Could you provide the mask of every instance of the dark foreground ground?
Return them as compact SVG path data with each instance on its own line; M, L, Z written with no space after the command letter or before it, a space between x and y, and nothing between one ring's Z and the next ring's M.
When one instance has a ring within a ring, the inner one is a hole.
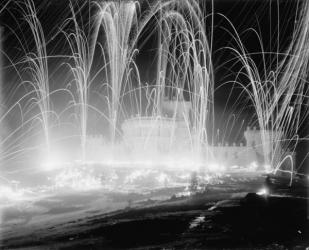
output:
M232 248L243 249L306 249L309 245L309 230L308 201L307 196L294 195L290 189L288 193L283 191L281 186L280 192L276 193L273 187L274 194L269 196L262 196L252 193L237 195L230 195L226 197L218 195L213 190L195 196L178 198L174 197L165 201L145 201L136 206L109 213L90 215L82 219L78 219L52 226L42 224L37 228L25 228L17 233L12 232L2 239L2 248L7 249L102 249L228 249Z

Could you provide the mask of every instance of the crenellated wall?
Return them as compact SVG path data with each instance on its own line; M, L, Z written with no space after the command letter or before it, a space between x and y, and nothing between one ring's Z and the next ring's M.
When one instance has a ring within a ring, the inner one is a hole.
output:
M124 155L132 157L136 156L151 159L161 156L174 155L184 157L194 151L194 140L195 136L191 133L189 123L184 119L178 119L167 117L143 117L137 116L126 120L122 125L123 137L121 145ZM199 152L205 164L216 162L228 168L238 167L263 168L275 158L270 159L274 152L282 157L281 143L278 139L282 137L281 133L269 131L261 131L254 128L252 129L248 127L244 133L245 144L228 143L215 145L204 145ZM102 158L102 152L108 152L111 148L101 135L87 136L87 159L92 160L97 160Z

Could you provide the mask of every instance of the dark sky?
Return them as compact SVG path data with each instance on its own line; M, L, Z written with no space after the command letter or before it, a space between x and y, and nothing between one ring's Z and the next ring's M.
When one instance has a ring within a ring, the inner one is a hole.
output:
M232 80L235 76L234 72L239 72L239 66L228 63L233 57L232 52L224 48L228 46L235 47L236 43L228 32L233 32L231 23L235 28L248 53L257 53L252 56L258 66L262 66L261 50L256 34L248 29L255 29L260 36L265 51L272 52L284 52L291 38L295 20L295 14L299 1L293 0L278 1L262 0L214 0L214 20L213 53L212 58L215 71L215 83L216 87L227 81ZM70 17L69 0L56 0L50 1L34 0L38 15L43 28L47 43L47 54L57 57L49 59L49 65L51 88L55 89L59 88L59 83L63 82L68 76L61 65L65 60L56 56L68 54L68 47L63 35L55 36L66 19ZM32 52L34 45L34 41L30 31L21 14L20 8L24 8L24 0L11 0L1 15L1 23L4 28L3 34L4 38L3 49L6 55L5 64L10 66L10 61L17 62L25 55L25 51ZM136 60L141 74L142 82L153 82L155 77L156 53L157 42L153 35L148 41L144 41L145 37L141 37L140 43L146 43L141 48ZM77 14L79 20L83 22L85 29L90 18L95 13L94 8L90 7L87 1L72 0L76 10L82 9ZM219 109L224 109L230 90L229 86L220 88L215 94L216 106ZM4 86L7 96L16 87L16 72L11 69L6 71ZM275 55L266 55L266 61L268 69L274 68ZM212 1L202 1L208 15L211 8ZM236 91L231 99L232 101L240 94ZM147 5L147 1L141 1L143 6ZM277 40L277 34L279 30L279 44ZM10 0L6 0L1 7ZM102 60L98 55L97 60ZM91 12L89 16L89 7Z
M263 0L214 0L215 21L213 42L214 40L214 47L213 61L216 67L225 70L221 65L226 62L227 52L221 48L232 45L232 40L225 30L231 31L230 25L221 15L226 16L235 27L248 51L253 53L262 51L254 34L248 31L249 27L255 29L260 35L263 41L264 49L268 51L277 51L276 33L279 26L280 32L280 46L279 51L284 51L291 37L295 16L295 9L297 1L280 1L279 8L278 7L277 1ZM12 61L18 61L23 55L22 46L28 47L29 52L33 47L33 40L31 34L20 13L19 8L16 3L22 6L24 1L16 0L12 0L1 14L1 22L4 27L4 50ZM49 1L35 0L38 16L42 24L45 36L48 43L47 49L50 55L54 55L66 53L67 49L63 37L59 36L52 40L51 39L55 35L66 18L70 17L69 0L57 1L59 0ZM143 74L142 76L145 81L151 81L152 76L151 71L151 67L147 68L153 60L153 52L156 47L156 43L154 39L150 39L141 50L137 59L141 64ZM85 24L88 22L88 14L87 1L73 1L76 6L86 5L80 13ZM219 83L225 74L218 68L216 78ZM207 1L206 7L210 10L211 1ZM278 27L277 13L279 11L279 25ZM17 34L10 34L15 31Z
M215 72L215 86L217 87L226 81L233 80L236 75L232 73L238 72L240 65L234 65L227 62L234 58L232 53L223 47L235 47L236 43L228 32L233 32L230 24L234 26L248 52L257 54L252 56L258 66L262 66L261 47L255 34L248 29L255 29L260 36L265 51L274 52L284 52L291 38L295 20L295 14L299 1L293 0L278 1L262 0L214 0L214 12L213 61ZM24 50L31 52L34 46L34 41L30 31L21 14L21 10L25 5L23 0L11 0L1 15L1 22L4 29L4 41L3 48L6 55L11 61L16 62L26 55ZM47 43L47 54L54 56L68 54L68 47L63 35L55 36L66 19L70 17L69 0L56 0L50 1L34 0L38 15L38 17L42 25ZM145 42L136 59L141 74L142 82L153 82L155 77L156 53L157 42L154 36L144 42L145 37L140 38L140 44ZM69 76L60 65L66 60L57 57L49 59L49 69L51 89L60 88L63 81L67 81ZM82 21L86 29L91 17L95 12L94 8L89 6L89 1L83 1L73 0L77 14L77 18ZM215 105L220 115L225 107L227 98L230 93L230 85L218 89L215 93ZM4 84L5 95L8 96L16 86L16 71L7 69ZM268 69L274 68L275 55L265 56ZM212 1L201 1L208 15L211 10ZM235 90L231 98L232 103L238 97L239 93ZM142 10L146 9L148 1L142 1ZM277 44L277 33L279 28L280 37ZM7 58L4 63L9 66L10 62ZM102 60L98 55L96 60ZM150 31L153 27L147 27ZM229 114L234 111L229 110Z
M215 72L215 88L227 81L233 80L240 66L228 63L233 57L230 51L223 48L229 46L235 47L235 43L227 31L232 31L231 24L221 16L224 16L233 24L248 52L257 54L252 56L258 66L262 66L260 53L261 48L256 35L250 29L256 30L262 41L265 51L272 52L284 52L290 41L294 27L297 9L300 1L294 0L282 0L278 1L272 0L214 0L214 13L213 60ZM21 14L20 9L24 1L12 0L9 4L8 0L1 2L0 8L8 3L5 10L1 14L1 23L4 37L3 49L6 54L5 65L10 66L10 60L17 62L24 54L24 49L31 51L34 45L30 30L25 23ZM46 38L48 54L53 56L68 53L68 48L62 35L55 36L65 19L70 17L69 0L34 0ZM144 44L136 59L141 74L142 82L153 82L155 77L156 39L153 35L146 43L143 36L139 42ZM215 99L216 121L217 125L222 124L221 130L226 125L230 115L238 112L238 107L233 107L232 103L236 100L240 92L234 89L231 96L231 103L226 103L231 91L230 85L218 89L215 93ZM57 89L62 82L70 78L63 68L59 68L64 59L58 58L49 59L51 89ZM18 82L15 70L6 68L3 88L5 97L10 97ZM77 11L83 6L78 13L79 21L83 20L85 28L90 18L88 1L73 1ZM268 69L273 69L276 56L270 54L265 58ZM205 7L210 11L212 1L206 1ZM246 111L239 118L239 120L246 119ZM146 2L142 0L142 6L147 6ZM94 13L94 9L90 7L90 13ZM277 34L279 30L279 44L277 40ZM240 140L234 136L231 140Z

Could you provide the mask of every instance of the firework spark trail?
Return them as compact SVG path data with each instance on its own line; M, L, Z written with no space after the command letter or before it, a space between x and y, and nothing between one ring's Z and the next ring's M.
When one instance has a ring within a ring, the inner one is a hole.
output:
M206 118L212 108L209 108L212 97L212 69L209 49L202 12L195 1L189 0L180 4L176 1L169 1L163 5L155 5L148 15L138 22L139 5L134 1L125 3L105 2L100 4L97 25L94 30L93 41L97 42L98 31L102 28L105 34L102 50L104 60L102 69L105 69L106 81L110 91L108 92L109 118L111 125L111 140L113 144L116 137L118 114L122 107L123 90L129 85L129 91L134 91L131 76L134 71L138 80L138 96L135 95L135 102L139 103L138 113L142 114L141 92L144 87L148 92L148 86L143 87L139 79L139 73L134 58L137 52L136 46L141 33L151 19L160 11L162 15L159 26L162 31L163 42L159 53L163 59L159 63L159 75L166 80L159 82L159 90L155 95L160 96L165 86L170 85L173 91L177 91L177 99L183 100L183 89L187 80L189 84L189 89L193 110L193 118L192 125L197 138L202 138L197 141L199 151L202 144L207 143L206 126ZM24 2L17 2L24 18L29 27L34 40L35 47L31 53L28 49L28 43L21 47L26 55L18 64L22 65L22 70L32 79L23 81L20 84L30 91L17 101L10 110L14 111L15 105L21 109L21 125L11 132L6 139L9 143L6 152L1 157L14 162L21 156L27 157L29 151L40 149L43 144L38 144L33 147L26 145L30 139L38 134L36 120L42 125L46 143L47 152L50 152L50 131L52 127L51 118L53 114L59 121L59 117L51 108L51 97L49 77L48 60L44 31L38 18L33 0L28 0ZM88 102L88 93L91 82L90 75L91 66L93 61L95 44L90 44L87 36L78 24L72 3L71 7L72 19L74 27L72 32L63 32L68 42L71 55L66 57L74 62L70 66L76 85L77 101L73 101L73 106L77 106L80 117L82 153L84 161L86 143L88 112L90 106ZM157 116L160 108L156 107L151 115ZM189 11L191 18L186 20L185 11ZM176 120L177 106L172 119ZM186 121L189 130L190 121ZM33 112L37 107L40 112ZM64 88L64 92L70 91ZM152 99L148 99L149 104Z
M153 6L145 18L140 22L138 31L133 40L132 44L135 45L139 36L150 21L155 17L157 23L155 24L158 28L159 32L159 43L158 56L157 77L155 86L145 86L147 102L146 111L152 106L150 117L159 117L161 114L161 103L165 96L173 97L180 101L184 100L183 92L185 87L186 82L188 82L188 90L192 107L192 112L193 116L192 121L185 117L189 131L191 126L194 128L191 134L191 142L193 151L201 149L201 145L207 145L206 122L212 121L211 117L213 108L213 87L211 53L208 43L208 38L205 32L205 25L202 11L195 1L167 1L164 3L158 2ZM180 119L177 116L177 104L174 109L173 120ZM173 141L173 134L169 140ZM188 15L184 14L187 12L191 13ZM159 19L155 16L159 15ZM188 20L187 16L191 17Z
M121 100L120 99L121 94L124 85L126 85L128 80L127 75L130 71L130 65L134 55L134 49L130 35L136 33L137 25L137 16L138 2L129 1L127 2L103 2L99 5L98 16L98 25L103 28L105 41L104 42L102 48L106 67L105 74L109 89L109 97L108 97L110 106L109 111L109 115L111 122L111 126L110 130L111 134L111 142L114 143L116 135L116 130Z
M10 92L10 96L14 98L17 93L26 91L26 93L11 104L7 112L1 116L1 121L5 120L9 115L14 114L17 108L19 109L20 119L19 124L4 138L5 148L1 158L7 162L15 160L20 157L24 157L29 158L29 151L39 150L44 152L45 160L49 161L50 149L52 142L50 136L51 129L60 122L58 114L52 108L51 96L59 93L68 95L70 99L68 105L64 104L64 112L73 106L83 107L82 112L82 117L86 114L84 106L87 106L87 101L81 100L76 101L73 94L67 86L51 91L50 90L48 62L48 58L72 59L78 62L77 55L82 57L84 51L79 51L74 54L73 38L71 40L72 55L48 55L46 47L48 43L45 38L42 26L38 18L35 3L31 0L24 1L18 1L14 2L30 30L30 36L26 38L22 32L22 38L18 37L17 32L9 27L10 31L15 35L19 43L21 51L26 55L16 62L9 60L12 68L14 68L20 80L16 88ZM78 29L76 20L74 19L76 31L77 45L79 49L83 46L82 42L82 38L83 33ZM32 145L33 141L41 135L39 131L43 131L45 140L45 144ZM34 49L29 49L29 37L34 39ZM76 73L80 69L77 64L76 71L72 70L75 77L82 76ZM84 131L84 122L86 118L81 119L82 130ZM22 31L22 27L18 20L13 16L19 27ZM82 88L78 88L82 93L77 94L79 98L84 93ZM82 132L80 137L83 142L85 132ZM41 125L43 129L37 126L37 122ZM73 6L71 10L74 17Z
M50 102L49 93L49 79L48 70L47 55L45 38L43 29L37 15L34 3L32 0L28 0L24 3L17 3L22 13L25 20L29 26L33 36L35 43L35 52L25 52L27 53L26 57L22 59L23 64L24 63L29 65L24 68L25 72L30 73L31 81L26 81L27 84L28 82L35 91L36 97L32 98L39 107L42 118L42 122L43 130L45 135L47 151L48 153L50 148L49 127L48 129L49 123ZM26 51L26 48L23 49Z
M303 10L300 14L300 25L295 29L293 39L290 46L282 59L281 64L277 64L274 70L266 72L260 73L254 61L246 51L234 27L234 38L237 44L237 48L230 48L242 64L244 68L237 74L246 76L249 81L248 85L242 83L234 80L244 88L244 92L249 96L255 110L258 124L260 128L263 153L266 163L271 165L276 172L288 156L291 151L294 152L298 140L297 132L308 114L308 110L301 114L303 104L306 100L306 84L309 54L307 47L308 37L309 3L304 3ZM294 172L292 160L291 167L290 172ZM261 54L265 60L263 48ZM279 52L274 53L278 59ZM266 70L265 61L264 63L264 70ZM261 43L261 38L257 38Z
M163 4L159 2L152 6L150 12L140 20L138 16L139 5L135 2L131 1L125 3L105 2L99 5L98 18L97 24L103 27L105 41L102 45L102 53L105 60L105 75L110 94L108 98L109 114L112 126L111 142L115 140L115 130L120 110L123 110L121 106L122 98L129 93L134 93L133 103L137 103L138 114L142 114L142 88L147 94L147 107L152 106L151 117L158 117L161 111L160 104L165 87L170 86L171 91L177 92L177 99L183 100L183 90L186 81L189 82L189 89L193 112L192 126L194 130L195 137L201 139L194 141L201 149L201 144L207 142L206 123L207 118L212 112L212 68L210 52L201 10L196 1L183 1L179 3L175 1L168 1ZM162 43L158 52L159 57L157 71L157 86L142 86L139 79L139 73L134 60L137 42L145 28L158 13L160 13L160 19L157 23ZM138 81L137 88L133 89L131 72L134 71ZM190 19L186 20L186 10L190 13ZM99 29L97 28L94 36L98 35ZM125 89L129 85L129 90ZM168 51L171 46L172 50Z
M75 107L72 115L79 116L81 145L83 154L82 159L86 159L86 145L88 113L90 109L107 119L110 125L111 145L115 144L118 131L117 124L125 110L124 98L129 94L131 106L136 106L138 117L142 122L143 113L152 117L152 127L161 126L162 104L164 97L171 97L178 101L184 101L184 92L188 92L191 109L191 117L178 113L180 102L176 102L171 119L174 123L174 131L169 135L170 147L173 147L174 134L179 116L183 118L191 138L191 151L201 156L203 149L208 155L212 141L207 134L215 134L213 130L214 116L214 77L212 61L212 35L206 35L206 17L196 0L170 0L162 2L157 1L145 15L140 14L140 5L134 1L118 2L114 1L95 3L97 10L94 23L90 33L86 33L80 24L72 2L70 6L72 17L63 24L63 29L73 23L73 30L62 30L69 45L69 55L65 56L72 74L76 92L69 90L71 82L60 90L71 95L72 99L65 108L63 113ZM262 135L262 147L265 159L273 166L280 166L286 153L296 146L290 144L296 137L297 130L305 117L301 113L301 105L306 97L304 93L307 64L309 53L306 47L308 32L307 23L309 12L308 2L300 16L301 21L293 38L293 42L281 64L277 64L273 73L264 67L265 72L260 73L255 63L245 49L239 36L234 28L236 45L231 49L243 66L238 75L246 75L249 80L249 86L235 79L233 85L240 84L253 103ZM22 97L15 105L21 107L22 125L16 128L5 140L10 141L4 157L14 160L17 154L24 154L33 147L25 147L26 142L21 142L25 137L30 138L37 134L32 132L38 127L34 125L37 120L42 124L48 149L50 142L51 117L55 116L58 121L60 116L51 110L51 95L50 91L45 37L32 0L27 0L26 4L18 3L33 35L35 43L35 51L31 53L24 47L26 56L19 63L26 66L22 69L30 74L32 80L21 82L22 86L30 86L31 91ZM154 85L142 84L139 75L139 71L135 61L138 50L137 45L141 36L147 32L151 35L159 30L157 58L157 77ZM107 89L105 100L108 107L108 116L89 104L90 84L103 72L102 87ZM101 67L92 78L90 73L94 59L94 54L99 46L102 56ZM157 30L149 31L147 27L152 25L154 19ZM234 125L237 117L233 116L227 123ZM39 113L31 114L39 106ZM146 104L142 103L142 98L146 98ZM17 134L24 127L24 133ZM226 130L224 136L232 133ZM147 137L143 146L147 146ZM261 54L264 58L263 48ZM289 138L285 142L284 137Z
M158 90L158 96L164 94L164 90L167 85L172 93L165 93L165 94L176 97L176 99L182 101L184 98L183 93L186 82L188 86L189 97L192 105L192 120L190 124L192 127L192 139L193 151L200 151L202 146L209 144L206 131L210 122L213 120L212 114L213 108L213 84L211 54L206 33L206 26L201 9L195 1L184 1L180 2L174 1L169 1L159 6L161 14L159 28L162 34L162 43L159 48L159 58L158 75L160 80ZM188 11L189 15L183 14ZM162 96L157 99L162 99Z
M0 55L0 118L4 117L3 116L3 109L4 103L3 96L2 91L3 93L3 66L2 55ZM1 27L0 30L0 53L2 54L3 49L2 48L3 31ZM0 135L0 141L1 139L0 146L0 155L4 154L3 153L3 131ZM1 10L0 13L2 12ZM3 125L2 128L4 127ZM1 121L0 123L1 125Z
M297 136L299 127L307 120L309 110L307 104L309 99L308 92L308 74L309 52L308 48L309 36L309 4L306 0L305 2L300 3L300 12L297 17L298 20L294 31L293 38L287 51L287 55L284 59L279 67L280 69L279 84L282 86L280 95L285 95L281 105L285 107L286 113L291 112L291 117L285 128L288 139ZM285 118L284 110L280 109L278 116ZM280 169L280 164L277 165L276 170ZM280 125L281 119L279 122L279 127ZM290 170L294 172L294 169Z
M72 55L61 55L51 56L47 55L45 38L41 24L37 16L37 13L33 1L30 0L26 2L16 2L26 23L28 24L35 43L34 52L29 52L27 40L24 44L21 39L17 37L22 49L26 56L16 63L11 62L21 81L13 93L17 93L19 88L24 88L27 92L11 106L7 112L0 118L3 120L18 107L20 108L21 122L6 138L4 141L10 141L10 146L7 143L5 151L1 158L7 160L12 160L30 150L40 150L47 148L47 156L45 160L49 160L50 143L50 130L53 126L51 117L55 117L54 121L60 122L59 117L51 108L51 96L60 92L68 94L72 101L68 101L68 106L65 105L62 113L73 107L81 107L80 111L81 115L81 134L82 148L84 149L86 133L87 111L87 93L88 87L85 82L88 81L90 66L88 68L88 62L85 58L89 53L86 39L83 32L78 26L72 4L71 6L72 18L75 30L70 34L64 32L68 41ZM74 97L74 93L70 91L68 86L50 92L48 66L47 62L48 58L72 59L75 63L75 67L69 67L72 71L77 84L77 92L78 100L76 101ZM40 129L34 124L37 120L43 127L46 140L46 145L29 146L30 139L35 137ZM31 80L23 80L23 76L19 72L17 68L20 64L23 72L30 76ZM68 21L67 19L62 26L66 26ZM35 110L39 107L39 111Z
M72 15L72 19L74 24L74 28L72 32L68 34L64 31L65 36L69 44L70 50L74 60L73 66L69 65L69 69L70 68L74 76L74 81L76 85L77 94L79 106L78 108L80 116L81 136L80 134L81 141L82 161L85 161L86 157L86 143L87 131L88 109L88 95L90 82L90 73L92 62L93 56L91 53L91 47L86 36L77 21L76 16L72 2L70 2L70 7Z

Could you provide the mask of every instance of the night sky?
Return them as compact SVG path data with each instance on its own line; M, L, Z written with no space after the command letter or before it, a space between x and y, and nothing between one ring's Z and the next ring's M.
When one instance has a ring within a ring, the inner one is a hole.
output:
M261 53L261 47L256 35L250 29L256 30L263 43L264 51L271 52L285 52L290 41L295 23L297 8L300 2L295 0L250 0L214 0L214 20L213 51L212 57L215 71L215 103L216 123L218 128L223 129L233 113L238 114L240 110L239 106L232 105L240 94L240 90L234 88L229 103L227 100L232 88L231 84L220 87L223 83L234 79L240 65L232 63L233 55L226 47L236 45L228 32L233 30L227 20L233 24L248 52L254 54L252 57L262 70ZM23 1L10 1L6 0L1 2L0 8L6 4L5 10L1 14L1 24L3 28L4 76L3 89L4 103L8 108L19 93L23 94L22 90L15 91L18 84L18 77L10 62L17 63L24 55L26 49L29 53L33 49L34 43L30 31L21 14L20 9L23 5ZM59 57L70 52L62 34L58 34L65 20L70 17L69 0L64 0L34 0L47 42L47 54L53 56L49 61L50 87L52 91L70 80L70 75L62 64L68 60ZM143 44L137 57L136 61L140 71L142 82L153 83L156 73L156 50L157 42L155 34L149 37L146 29L144 36L140 38L139 44ZM73 1L75 8L78 12L78 20L83 23L84 28L87 29L92 20L95 9L86 1ZM243 127L254 124L250 118L252 111L248 109L238 115L238 125L243 119L247 120ZM266 65L269 70L275 68L276 55L269 53L266 57ZM54 101L55 109L61 109L62 102L67 102L66 97L58 96ZM211 1L201 2L209 15L211 8ZM241 137L233 136L240 133L231 133L230 141L240 141ZM146 10L149 2L141 1L142 10ZM90 94L90 99L96 103L96 94ZM100 84L100 79L95 79L94 88ZM101 59L99 55L95 60L99 63ZM279 32L279 44L277 40L277 32ZM67 25L64 29L71 29ZM239 131L239 126L234 127ZM153 27L147 27L150 31ZM211 30L210 24L207 29ZM239 105L243 106L244 101ZM17 65L18 69L22 65ZM150 39L145 40L146 36Z

